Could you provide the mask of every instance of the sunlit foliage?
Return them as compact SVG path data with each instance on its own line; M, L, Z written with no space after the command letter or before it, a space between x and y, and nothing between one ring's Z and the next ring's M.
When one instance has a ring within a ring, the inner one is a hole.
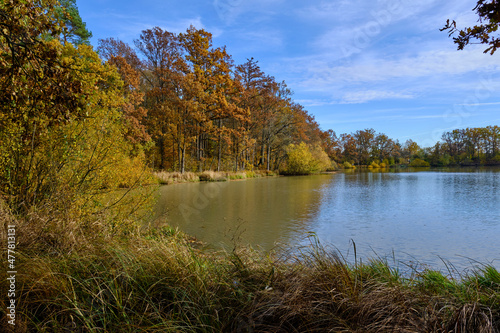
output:
M458 44L458 50L462 50L469 44L473 44L477 43L484 44L488 46L484 51L484 53L490 53L492 56L500 45L500 38L497 33L500 20L500 3L495 0L479 0L473 10L475 11L481 24L459 30L456 26L456 22L448 20L445 26L440 31L449 31L449 37L453 36L454 43Z
M0 38L0 72L2 79L0 83L0 194L15 212L26 212L34 207L49 203L55 207L61 207L68 213L82 215L91 214L108 209L106 192L121 187L129 187L140 181L144 169L143 154L135 148L126 135L129 123L123 113L124 106L128 103L122 79L114 66L103 63L92 47L82 44L76 47L69 43L62 43L59 39L65 28L56 11L57 5L55 1L31 1L22 2L12 1L4 2L0 8L1 21Z

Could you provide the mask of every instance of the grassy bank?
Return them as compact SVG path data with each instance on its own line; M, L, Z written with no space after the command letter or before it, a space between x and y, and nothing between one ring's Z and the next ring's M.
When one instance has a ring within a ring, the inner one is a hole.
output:
M0 218L3 225L17 225L18 241L16 256L16 332L328 332L498 332L500 328L500 274L493 267L485 267L455 281L433 270L416 271L410 276L403 276L384 261L378 260L363 264L346 262L336 251L329 251L313 241L311 246L294 255L276 255L265 256L246 248L235 249L232 253L214 253L201 249L178 231L166 228L112 234L102 225L94 224L91 234L75 223L58 230L39 229L37 218L31 215L30 220L17 219L3 209ZM9 328L6 315L7 299L1 297L2 322L0 327ZM8 290L7 269L0 271L1 290ZM2 228L2 244L6 244L6 233Z
M224 181L264 177L278 175L274 172L270 171L257 170L255 171L242 171L238 172L216 171L190 172L186 172L182 173L178 172L165 172L167 171L154 172L153 175L157 180L159 184L164 185L179 183L206 181Z

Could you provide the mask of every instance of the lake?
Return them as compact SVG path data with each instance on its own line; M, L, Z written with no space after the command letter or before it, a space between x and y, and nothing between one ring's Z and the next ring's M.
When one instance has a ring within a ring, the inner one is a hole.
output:
M229 248L235 243L248 244L266 251L273 249L278 244L295 247L309 243L308 234L314 233L322 244L337 248L343 255L352 260L354 241L358 258L365 260L376 257L387 258L390 262L427 265L436 269L444 269L451 264L459 271L477 264L491 264L500 268L500 168L494 168L452 170L400 170L385 172L354 171L312 176L263 178L227 182L178 184L161 187L156 212L167 219L169 224L215 247L222 246Z

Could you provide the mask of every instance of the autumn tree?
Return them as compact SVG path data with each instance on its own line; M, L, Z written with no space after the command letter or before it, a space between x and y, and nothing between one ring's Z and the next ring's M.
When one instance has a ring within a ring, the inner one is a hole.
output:
M81 83L82 97L85 101L84 111L86 117L56 126L46 137L37 154L38 165L49 166L51 180L46 184L59 193L64 193L75 209L79 209L81 214L94 214L105 210L114 223L119 223L130 214L133 209L137 209L137 202L132 205L134 199L124 193L114 201L109 199L107 192L113 192L122 187L130 188L141 184L145 175L144 157L127 136L129 125L123 110L128 104L123 82L116 68L109 63L102 64L98 55L90 46L80 45L77 49L70 44L65 44L61 53L61 60L64 66L71 66L75 79ZM39 182L43 183L47 180L42 178ZM111 217L116 213L125 214Z
M126 137L132 142L138 144L143 144L149 141L150 136L147 132L145 123L147 114L147 110L142 105L144 94L140 89L141 73L140 75L141 63L133 49L125 43L117 39L109 38L104 40L99 40L99 45L98 49L100 56L110 64L116 67L124 83L124 87L123 92L127 102L123 106L122 110L124 117L127 122L127 130Z
M467 44L484 44L488 46L483 52L486 53L494 54L498 47L500 47L500 37L496 34L500 21L500 3L495 0L479 0L473 10L475 11L478 16L478 20L479 24L472 27L467 27L459 30L455 21L447 20L446 26L442 28L441 31L448 31L450 37L453 36L454 43L458 45L458 50L463 50Z
M131 147L124 138L123 118L119 111L125 102L123 83L114 67L103 63L91 47L83 44L76 48L70 43L61 43L58 38L64 30L64 23L58 19L55 1L33 1L3 3L0 7L1 24L0 35L0 85L0 197L7 202L14 212L25 213L34 207L48 207L71 214L94 215L105 210L110 214L122 204L127 204L128 200L120 200L121 204L109 204L104 192L123 186L130 186L140 179L143 165L141 158L130 156Z
M275 101L272 96L273 90L276 86L274 78L267 75L259 68L258 61L251 58L244 63L236 67L235 76L235 80L238 81L243 88L239 102L239 106L247 111L251 117L246 123L245 133L246 137L242 140L247 145L243 145L241 151L247 152L247 159L253 165L264 165L265 147L265 132L264 127L269 115L269 111Z
M32 176L34 171L37 151L43 139L52 128L75 119L85 118L85 101L82 97L82 86L71 69L60 61L61 45L57 40L58 36L65 31L64 26L56 12L57 1L30 0L21 3L13 2L3 2L0 6L0 140L0 192L8 195L16 207L27 206L36 201L41 185L33 181ZM45 36L51 36L52 40L48 41Z
M359 163L367 165L369 161L372 151L373 145L373 141L375 137L375 129L366 129L364 130L359 130L354 133L353 136L356 142L357 156L359 160Z
M385 134L379 133L374 139L373 143L372 154L373 159L379 162L383 162L385 160L389 161L389 159L395 160L400 154L399 147L396 142Z
M259 114L259 122L262 126L259 128L260 132L260 145L261 151L259 165L265 165L267 171L271 170L271 155L272 151L278 152L280 151L284 153L284 148L290 144L291 140L287 142L290 138L291 132L296 121L295 117L298 106L293 103L290 97L292 93L288 88L285 82L277 83L273 81L267 85L262 108L258 110Z
M383 162L387 165L394 165L400 156L404 155L402 146L397 140L393 140L383 133L376 133L374 129L366 129L364 130L359 130L353 133L347 134L348 133L341 134L338 138L333 131L327 131L332 137L328 140L332 141L330 150L326 150L328 153L332 148L336 157L333 159L339 162L345 162L366 165L368 165L372 162L379 163Z
M347 162L352 163L358 162L358 151L357 147L356 140L352 134L349 134L345 133L340 135L340 144L342 148L343 162Z
M497 157L500 153L500 126L487 126L486 129L486 137L487 135L486 144L486 149L488 156L490 159L497 158Z
M236 66L234 74L235 80L241 87L241 93L238 102L238 106L246 111L248 115L247 121L243 123L244 129L242 137L238 140L239 146L240 160L252 166L257 164L257 161L261 161L259 151L262 155L263 150L258 149L258 143L264 120L264 112L261 111L266 108L265 101L269 86L275 79L267 75L260 69L258 62L254 58L250 58L244 63Z
M314 145L309 145L302 141L300 144L290 144L287 148L287 155L286 168L280 171L283 173L293 175L303 175L328 170L331 166L331 161L328 156L324 151L319 143Z
M234 141L239 139L245 127L241 126L247 121L248 113L237 105L236 99L240 92L239 87L232 78L232 72L233 62L225 47L214 48L212 44L212 35L204 30L191 27L186 32L178 36L186 52L185 57L196 82L201 89L201 94L196 98L202 106L198 111L197 137L196 142L196 158L200 164L205 155L205 151L207 144L207 137L202 133L208 133L216 143L217 148L217 170L221 169L224 149L229 150L238 145ZM240 154L236 150L236 155Z
M279 83L263 72L253 58L241 65L234 67L233 62L225 47L213 47L211 34L204 30L191 27L185 32L177 35L157 27L143 31L135 43L138 57L128 45L113 39L101 40L99 50L103 59L117 68L125 85L125 97L131 105L123 111L136 132L145 126L145 133L151 136L156 147L149 156L156 168L175 170L231 169L236 170L257 167L269 170L278 168L287 159L287 146L304 142L315 147L320 144L323 151L322 139L326 137L312 115L291 99L292 92L284 82ZM147 110L147 117L143 114L136 115L138 110Z
M156 28L144 30L135 42L136 47L143 59L142 64L138 65L141 70L144 93L145 93L143 106L148 110L148 116L146 121L148 132L155 141L158 152L157 154L160 168L173 168L182 164L185 159L185 155L187 140L190 109L182 102L188 99L190 88L197 88L189 84L189 79L184 77L188 70L182 56L182 49L176 34Z
M237 106L235 102L239 95L239 87L232 78L232 60L224 48L213 48L210 33L190 27L185 33L177 35L157 27L143 31L140 38L134 43L144 59L142 63L142 76L145 99L143 104L149 111L147 126L158 148L161 168L169 167L184 172L189 159L192 155L200 171L204 166L204 162L211 157L217 158L217 169L221 168L225 152L232 148L234 139L243 133L245 129L240 125L246 121L247 113Z
M336 162L341 162L341 145L340 140L334 130L329 129L329 130L321 132L321 140L323 147L324 151L326 152L330 159Z
M405 143L403 147L403 156L407 159L409 159L416 158L418 154L421 150L420 146L417 143L410 139L408 139Z

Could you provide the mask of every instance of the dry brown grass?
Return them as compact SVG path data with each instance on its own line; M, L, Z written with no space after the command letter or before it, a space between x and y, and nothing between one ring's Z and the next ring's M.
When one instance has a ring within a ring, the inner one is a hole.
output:
M199 175L200 180L203 181L227 181L229 177L227 172L220 172L208 170L203 172Z
M178 172L171 172L162 171L158 172L154 172L153 174L157 179L160 184L164 185L168 185L176 183L191 182L196 182L200 180L198 175L196 173L190 172L186 172L182 173Z
M154 172L154 176L158 181L159 184L166 185L189 182L206 181L210 182L217 181L237 180L240 179L254 178L270 176L276 176L276 172L259 170L253 171L241 171L237 172L217 171L208 170L200 173L187 172L183 173L177 172L168 172L164 171Z
M246 320L247 325L257 332L485 332L493 333L500 331L499 283L495 288L487 290L483 289L479 293L489 294L488 299L496 299L493 306L474 301L474 295L479 290L470 289L470 278L459 282L452 282L453 288L450 294L442 294L428 284L424 290L420 285L428 272L423 272L416 276L405 278L401 277L384 263L375 261L367 265L349 266L337 253L328 253L313 247L310 252L293 263L281 268L279 275L274 277L273 288L258 292L251 306L247 311L250 315Z
M500 332L500 272L488 266L456 281L438 272L427 270L419 271L410 276L403 276L384 261L378 260L363 264L346 262L338 252L327 250L316 242L298 254L266 256L247 248L236 248L232 253L216 253L193 248L185 236L169 228L129 231L121 234L106 227L105 220L88 225L83 221L63 222L54 211L39 210L26 217L15 217L4 205L0 207L0 222L5 225L16 224L19 231L17 255L18 332L233 332ZM6 270L1 270L0 277L2 291L6 286ZM0 301L0 312L5 316L6 303L4 297ZM0 239L5 245L6 235L2 228Z

